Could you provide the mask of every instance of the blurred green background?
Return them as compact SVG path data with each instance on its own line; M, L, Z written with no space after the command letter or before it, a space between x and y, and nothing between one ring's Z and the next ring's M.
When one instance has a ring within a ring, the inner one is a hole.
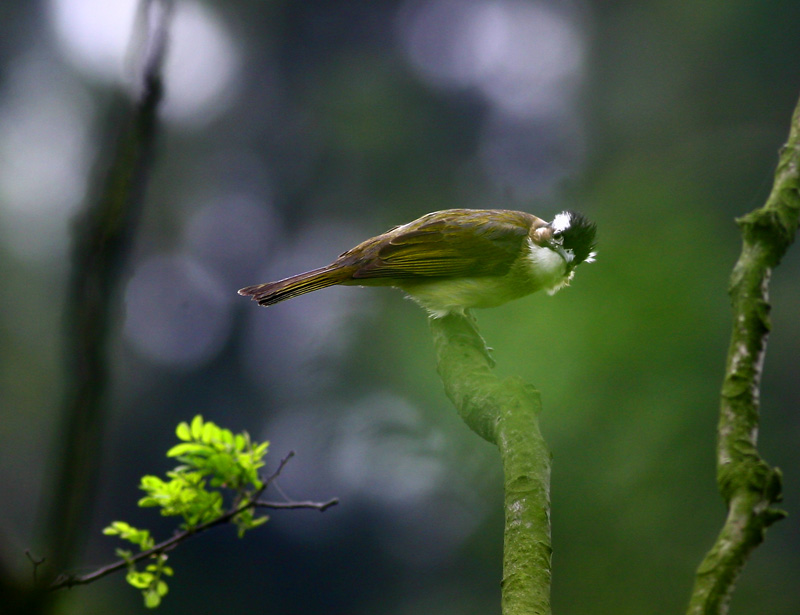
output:
M516 0L296 1L177 2L160 151L132 266L120 284L118 328L113 343L113 414L102 450L103 477L83 560L86 571L111 560L116 542L99 532L118 518L168 535L170 523L136 506L138 476L165 471L175 424L196 414L271 443L272 468L290 448L298 452L282 476L281 487L295 499L342 499L327 513L281 511L241 543L229 527L193 540L170 556L176 573L161 614L227 612L431 615L499 613L502 523L500 466L497 452L462 425L442 392L424 313L390 289L332 288L264 310L236 295L236 289L322 265L363 239L433 210L455 207L521 208L547 218L569 206L598 221L598 263L581 267L571 287L553 297L539 294L477 315L502 374L519 374L542 390L543 430L553 453L554 610L558 613L668 614L685 610L695 568L717 533L725 512L714 483L715 423L729 327L726 281L740 249L734 218L763 203L800 89L800 3L789 0L686 3ZM30 574L24 549L36 546L38 508L50 476L62 382L61 321L72 220L86 195L112 93L130 82L126 53L135 0L5 0L0 7L0 409L0 529L20 574ZM743 573L731 613L800 613L800 460L796 454L800 403L800 254L795 248L772 277L773 326L762 392L761 451L784 471L786 520L773 527ZM63 613L142 613L141 597L118 576L67 593Z

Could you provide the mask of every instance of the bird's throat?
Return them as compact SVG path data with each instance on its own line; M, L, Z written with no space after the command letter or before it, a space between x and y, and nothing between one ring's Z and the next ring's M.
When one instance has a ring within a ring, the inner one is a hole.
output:
M568 284L572 276L565 260L560 254L546 247L539 246L529 239L528 244L529 251L521 266L527 270L518 274L529 278L536 287L535 291L541 289L552 295Z

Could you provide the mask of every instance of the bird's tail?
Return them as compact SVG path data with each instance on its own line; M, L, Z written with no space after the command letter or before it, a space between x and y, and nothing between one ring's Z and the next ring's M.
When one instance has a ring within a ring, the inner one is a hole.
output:
M351 277L340 267L327 266L273 282L246 287L239 290L238 294L245 296L250 296L262 306L268 306L310 292L341 283Z

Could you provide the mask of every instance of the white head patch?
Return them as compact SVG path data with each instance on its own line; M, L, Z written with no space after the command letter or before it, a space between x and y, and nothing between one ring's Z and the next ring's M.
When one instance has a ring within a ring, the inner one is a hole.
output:
M556 215L551 223L551 227L553 228L554 232L559 233L563 232L570 227L571 223L571 215L567 212L563 212Z

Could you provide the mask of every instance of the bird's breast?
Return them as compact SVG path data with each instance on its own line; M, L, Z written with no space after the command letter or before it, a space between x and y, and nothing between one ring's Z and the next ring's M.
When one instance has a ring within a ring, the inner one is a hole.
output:
M521 255L504 275L405 280L395 281L394 285L404 290L416 301L436 317L441 317L451 312L462 312L466 308L487 308L497 306L540 290L545 290L552 294L568 283L570 276L567 271L567 266L561 256L551 250L531 244L528 252Z
M465 309L494 307L532 292L508 276L481 276L479 277L465 277L420 281L410 281L404 280L396 285L407 292L411 297L437 318L452 312L461 312Z

